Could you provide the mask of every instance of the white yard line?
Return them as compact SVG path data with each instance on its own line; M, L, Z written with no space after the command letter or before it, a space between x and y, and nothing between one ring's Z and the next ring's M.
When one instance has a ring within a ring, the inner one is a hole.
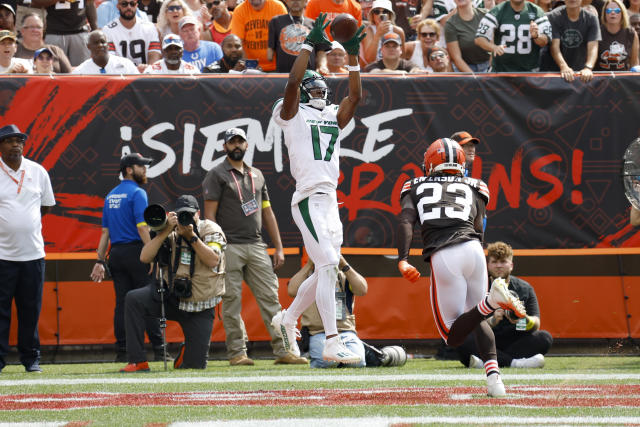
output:
M256 383L296 383L319 382L346 383L350 384L377 381L424 381L435 382L458 381L473 381L485 383L486 379L485 374L419 374L397 375L319 375L315 374L290 376L265 375L255 376L218 376L178 377L148 377L143 374L123 374L119 377L97 377L65 379L66 378L5 380L0 380L0 386L56 385L109 384L164 384L168 383L177 384L183 383L190 384L206 383L211 384ZM604 381L619 380L636 381L640 380L640 374L618 373L594 374L566 374L548 373L546 374L502 374L503 379L507 382L528 381Z
M596 424L611 425L619 425L640 424L640 417L535 417L487 416L483 417L474 416L470 417L395 417L385 418L381 417L363 418L326 418L322 419L300 418L294 419L288 418L273 420L247 420L211 421L180 423L182 422L168 424L172 427L226 427L230 426L239 427L277 427L288 426L323 427L343 426L356 427L384 427L388 426L418 423L431 424L474 424L487 425L491 424L502 425L564 425L578 425L583 424L592 425Z

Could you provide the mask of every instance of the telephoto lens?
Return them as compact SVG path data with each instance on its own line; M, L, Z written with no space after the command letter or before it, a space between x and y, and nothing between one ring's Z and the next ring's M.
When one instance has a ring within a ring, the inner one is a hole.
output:
M188 225L193 224L195 225L194 217L193 213L186 211L180 211L177 216L178 222L181 226L190 226Z

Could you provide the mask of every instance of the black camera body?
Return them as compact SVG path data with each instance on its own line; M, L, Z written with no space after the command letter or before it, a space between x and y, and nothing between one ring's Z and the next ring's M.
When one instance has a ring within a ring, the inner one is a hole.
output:
M196 226L194 216L194 214L190 212L186 211L180 211L177 216L178 223L182 226L186 227L187 226L192 225Z
M190 298L192 295L192 283L190 279L186 277L180 277L178 278L174 278L173 283L173 288L172 292L174 296L185 299L186 298Z

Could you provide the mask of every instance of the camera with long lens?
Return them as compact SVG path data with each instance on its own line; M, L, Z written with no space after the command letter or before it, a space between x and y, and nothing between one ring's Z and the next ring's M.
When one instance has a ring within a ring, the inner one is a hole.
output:
M166 211L163 206L157 204L153 204L145 208L143 215L145 221L152 231L158 232L166 227L167 219L167 215Z
M179 298L190 298L192 295L192 283L190 279L186 277L178 277L173 279L173 289L172 294Z

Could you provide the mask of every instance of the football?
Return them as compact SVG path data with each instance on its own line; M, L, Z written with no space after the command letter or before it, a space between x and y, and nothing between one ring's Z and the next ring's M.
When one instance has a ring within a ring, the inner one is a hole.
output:
M358 29L358 25L357 21L354 17L349 14L345 13L341 13L334 18L331 22L330 29L330 33L333 39L341 43L347 42L349 40L353 37Z

